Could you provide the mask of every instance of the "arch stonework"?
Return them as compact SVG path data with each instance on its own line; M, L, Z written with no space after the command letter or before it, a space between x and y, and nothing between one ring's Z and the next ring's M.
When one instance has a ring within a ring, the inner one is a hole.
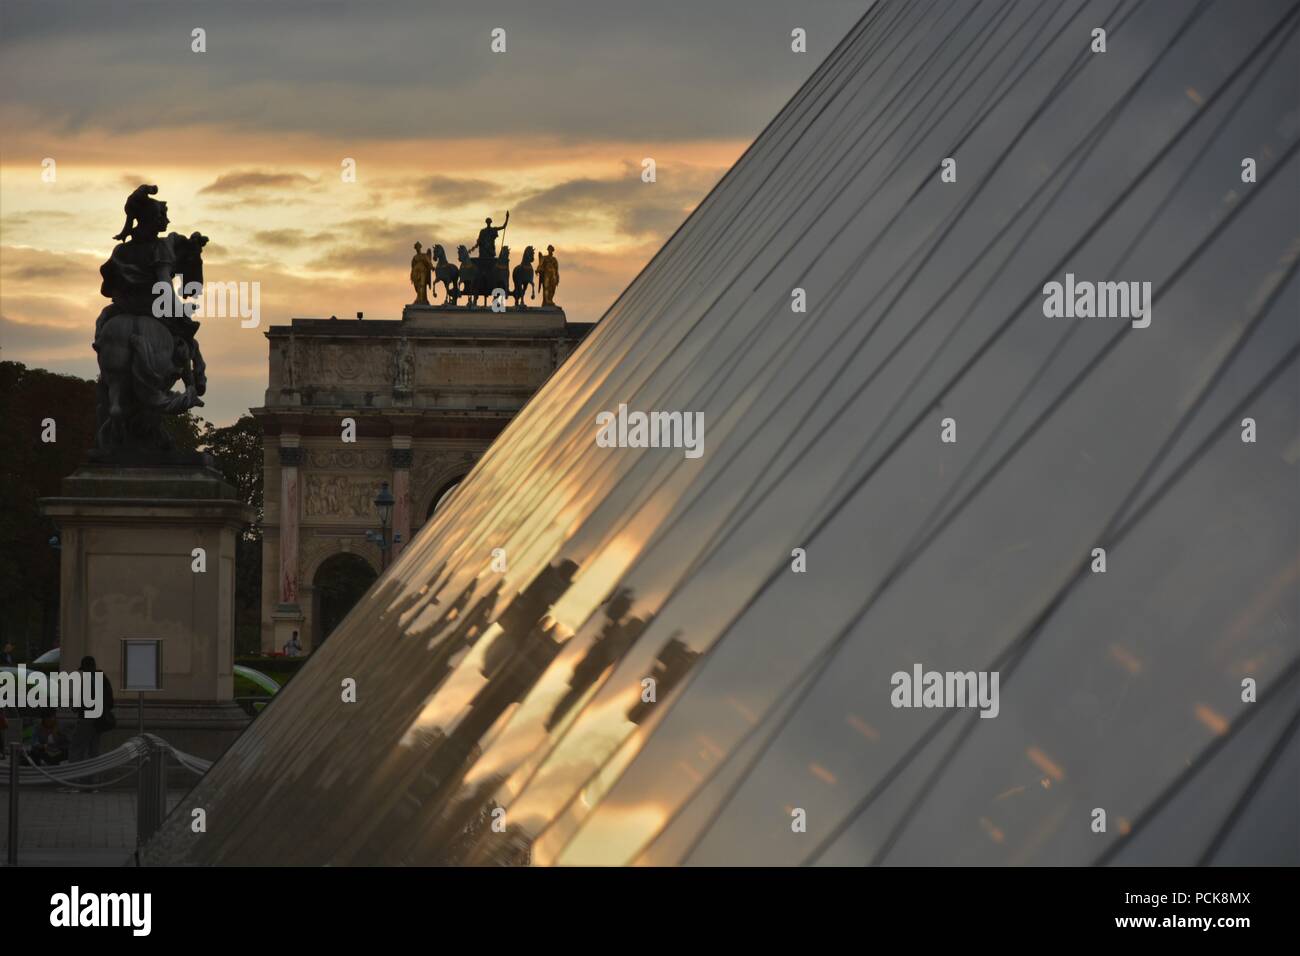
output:
M445 489L455 481L462 480L470 472L481 456L483 452L462 452L433 450L422 455L417 451L412 472L412 520L417 524L422 524L430 506Z
M454 474L439 485L435 486L431 493L426 495L421 513L425 516L423 520L427 522L431 518L434 507L442 498L462 482L468 476L468 472L458 474Z
M390 559L396 557L423 523L431 501L453 480L465 476L522 406L593 327L589 324L569 323L557 308L496 313L483 309L408 306L401 320L298 319L266 330L269 347L268 385L263 407L251 409L264 431L264 518L261 641L264 652L280 649L294 628L304 637L305 650L315 632L313 582L322 563L338 553L356 553L379 572L385 564L383 551L366 536L380 528L373 501L385 481L396 499L390 531ZM347 417L354 421L353 441L344 441L343 422Z
M366 589L373 585L380 572L378 564L364 553L345 548L321 555L305 579L311 584L303 589L307 632L310 638L310 646L304 640L304 646L316 649L329 635L330 615L321 613L325 610L323 585L320 579L328 566L342 560L353 566L350 570L356 571L357 576L352 578L356 597L360 598ZM341 621L336 619L332 622L336 625ZM355 602L350 602L350 606L354 606Z
M303 589L309 589L321 567L327 560L341 554L351 554L359 557L366 562L377 575L381 572L381 556L378 547L373 543L366 541L358 542L348 537L331 538L323 536L312 538L313 545L302 552L301 576Z

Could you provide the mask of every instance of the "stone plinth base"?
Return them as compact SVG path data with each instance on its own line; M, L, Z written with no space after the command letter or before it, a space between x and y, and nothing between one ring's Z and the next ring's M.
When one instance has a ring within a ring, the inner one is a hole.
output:
M203 463L152 466L88 464L63 481L63 496L41 500L42 512L54 520L60 531L61 563L60 623L63 670L74 670L83 656L92 655L118 692L122 692L122 640L127 639L161 639L164 687L156 696L181 701L230 701L232 697L236 536L254 515L219 473Z
M220 479L213 456L208 453L176 449L168 451L154 449L120 448L109 450L94 448L87 452L86 459L91 466L106 466L112 468L172 469L177 467L209 469Z
M175 507L184 501L220 502L243 507L236 497L235 490L213 466L211 456L202 455L206 461L164 466L155 466L89 463L61 481L63 497L42 500L47 504L82 502L88 505L106 505L112 502L138 503L142 500L156 502L162 506Z

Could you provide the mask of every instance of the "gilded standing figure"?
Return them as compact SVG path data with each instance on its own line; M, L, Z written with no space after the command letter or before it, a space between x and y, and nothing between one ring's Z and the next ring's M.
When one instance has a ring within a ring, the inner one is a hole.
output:
M417 241L414 245L415 253L411 262L410 278L416 293L415 305L429 305L428 290L432 287L433 281L434 269L430 251L422 251L422 244Z
M547 245L547 253L539 258L537 270L543 293L542 307L555 307L554 296L559 282L559 269L558 262L554 254L554 245Z

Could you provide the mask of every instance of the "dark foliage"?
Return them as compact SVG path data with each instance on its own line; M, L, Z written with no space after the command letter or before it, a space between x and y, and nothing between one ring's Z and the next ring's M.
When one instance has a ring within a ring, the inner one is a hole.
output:
M32 368L16 362L0 362L0 492L6 505L0 512L0 643L13 642L17 658L29 660L56 644L59 588L59 551L50 543L58 529L39 513L38 499L60 494L60 482L81 464L94 441L96 388L94 381ZM239 538L236 564L237 648L246 643L250 621L255 649L260 595L262 494L261 430L249 415L232 425L221 429L190 413L169 418L165 423L178 448L210 450L218 459L223 473L257 514L254 524ZM41 438L51 430L47 420L53 420L52 442Z

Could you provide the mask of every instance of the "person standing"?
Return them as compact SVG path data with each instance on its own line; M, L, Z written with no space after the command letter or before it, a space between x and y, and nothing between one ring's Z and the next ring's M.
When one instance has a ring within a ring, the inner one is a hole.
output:
M289 657L297 657L302 655L302 646L299 640L299 632L293 629L290 639L285 644L283 650L285 655Z
M93 714L89 709L78 713L70 746L71 758L73 763L89 760L99 755L101 733L115 728L116 722L113 711L115 705L111 683L106 675L102 675L102 694L98 716ZM84 656L78 671L92 675L99 673L94 656ZM87 782L93 786L96 781L92 776Z

